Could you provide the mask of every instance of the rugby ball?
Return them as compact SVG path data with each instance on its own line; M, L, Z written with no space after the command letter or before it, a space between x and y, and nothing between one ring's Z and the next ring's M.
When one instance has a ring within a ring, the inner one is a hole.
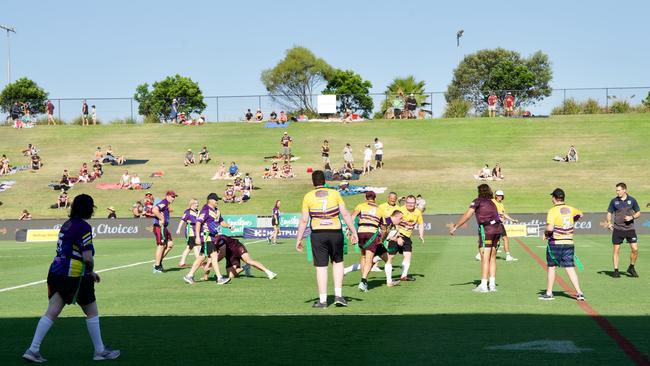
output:
M398 230L394 229L394 230L389 231L388 236L387 234L386 240L395 240L398 235Z

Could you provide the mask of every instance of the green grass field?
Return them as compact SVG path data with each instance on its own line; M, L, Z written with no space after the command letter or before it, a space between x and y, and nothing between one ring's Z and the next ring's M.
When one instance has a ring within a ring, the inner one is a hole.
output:
M252 278L239 278L221 288L213 282L199 282L191 287L180 279L188 271L175 268L180 250L179 242L166 263L168 272L158 275L151 274L152 240L100 240L95 243L97 271L139 263L101 273L102 281L96 288L105 343L122 350L122 356L115 364L197 365L202 363L284 365L332 364L402 364L406 365L453 364L545 365L580 364L626 365L634 363L617 344L577 303L556 286L556 301L540 302L536 295L545 287L545 272L517 242L510 244L518 262L498 261L498 293L476 294L471 291L479 277L479 263L474 261L475 237L428 237L424 244L416 243L411 271L418 280L391 289L384 286L384 273L371 273L369 293L358 292L359 271L345 277L344 292L350 307L314 310L310 306L316 295L313 269L304 255L294 251L294 240L284 240L277 247L254 241L247 246L252 256L280 274L271 282L258 270ZM646 357L650 352L650 343L648 339L650 298L647 294L650 273L642 263L649 253L644 245L640 247L639 278L612 279L604 272L611 268L611 244L606 236L577 236L577 252L586 268L579 275L589 305L607 320ZM43 283L0 293L0 365L21 364L20 356L29 343L38 318L46 308L46 287ZM69 306L44 340L42 352L52 365L89 364L92 348L79 307ZM44 279L55 248L54 243L32 244L1 242L0 247L0 290ZM537 255L544 258L544 244L539 238L526 238L521 241ZM535 341L550 341L544 346L529 344L527 350L504 350L487 348ZM577 353L547 353L552 345L565 345L554 350ZM356 261L356 253L350 250L345 263ZM627 251L625 247L621 263L627 265Z
M545 212L549 205L548 193L558 185L566 189L569 202L585 211L603 212L614 195L614 185L621 180L628 184L630 191L643 205L650 200L650 183L647 178L650 167L650 140L650 114L564 116L545 119L449 119L418 121L374 121L345 125L330 123L296 123L287 128L294 141L293 152L302 158L295 164L296 180L261 180L263 168L269 165L261 158L278 152L282 129L265 129L262 125L237 123L210 124L199 128L164 125L114 125L90 127L72 126L40 126L31 130L16 130L4 126L0 135L0 153L6 153L15 165L27 164L28 159L19 153L30 142L40 147L45 167L37 173L21 172L1 179L17 180L15 187L0 194L0 218L16 218L25 207L37 218L65 217L65 213L47 208L56 201L58 193L48 188L47 183L60 178L64 168L76 174L83 161L90 161L97 146L112 144L116 152L132 159L150 159L148 164L124 167L141 175L143 181L154 182L153 192L158 197L171 188L181 194L175 212L182 212L191 196L202 199L211 191L223 194L225 181L210 181L219 161L236 161L243 172L251 172L261 190L255 190L250 203L221 207L226 214L269 214L275 199L283 199L283 212L298 212L302 195L311 186L307 167L321 168L320 148L323 138L331 142L333 167L342 165L342 149L347 141L352 144L355 161L362 165L363 146L378 137L384 142L386 168L358 181L360 185L385 186L401 195L421 193L429 203L427 213L460 213L475 194L477 183L472 177L484 163L501 162L507 179L492 184L507 191L507 208L512 212ZM98 191L93 183L74 187L70 194L91 193L96 199L99 217L107 216L106 206L116 206L118 217L129 217L131 204L142 197L142 191ZM182 162L187 147L197 151L206 144L213 155L213 161L207 166L183 167ZM577 146L581 159L580 163L568 165L551 161L553 156L565 154L570 144ZM118 182L124 168L108 166L101 182ZM165 172L165 178L147 178L153 171ZM361 201L361 195L347 199L349 207Z

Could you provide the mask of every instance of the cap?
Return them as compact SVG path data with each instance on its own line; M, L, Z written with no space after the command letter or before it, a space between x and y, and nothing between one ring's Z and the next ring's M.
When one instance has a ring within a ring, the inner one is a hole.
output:
M152 196L154 195L150 192L146 192L145 196Z
M218 195L215 193L214 192L210 193L207 197L207 200L213 200L218 201L220 199Z
M502 190L498 190L495 192L495 196L504 196L504 192Z
M113 206L111 206L107 208L108 211L115 212L115 210Z
M289 133L285 131L284 134L288 134Z
M171 190L166 192L166 196L170 196L177 197L179 196L174 192L176 191Z
M564 199L565 197L565 193L561 188L557 188L551 193L551 197L552 196L557 199Z

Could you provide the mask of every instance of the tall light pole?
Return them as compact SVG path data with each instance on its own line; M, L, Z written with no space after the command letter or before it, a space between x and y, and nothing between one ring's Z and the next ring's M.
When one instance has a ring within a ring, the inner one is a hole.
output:
M458 31L456 35L457 43L457 65L459 65L460 61L460 39L463 35L464 34L464 30L462 29Z
M14 27L7 26L3 25L0 25L0 29L5 30L7 35L7 45L8 49L7 56L7 84L11 83L11 69L10 62L11 58L10 43L10 33L16 33Z

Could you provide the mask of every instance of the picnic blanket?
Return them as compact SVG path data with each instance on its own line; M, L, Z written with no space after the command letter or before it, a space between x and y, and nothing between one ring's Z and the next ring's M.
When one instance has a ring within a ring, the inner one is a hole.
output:
M20 166L12 167L8 173L5 175L12 175L20 171L30 170L32 168L28 165L24 165Z
M264 159L265 161L282 162L284 161L284 158L280 156L268 156L264 157ZM298 156L291 156L290 161L293 162L294 162L300 159L300 157Z
M354 170L352 173L346 174L340 174L337 172L333 172L329 170L327 170L323 173L325 173L325 179L328 181L333 181L354 180L359 180L361 175L362 171L358 170Z
M14 181L1 181L0 184L0 192L2 192L12 187L16 182Z
M331 188L337 189L342 196L350 196L358 194L362 194L367 192L372 191L378 194L384 194L388 187L383 187L361 186L349 185L346 187L339 186Z
M48 184L48 187L51 188L56 191L63 189L67 190L73 187L75 185L71 183L70 185L61 185L60 183L56 182L52 182Z
M291 122L282 123L270 122L266 122L265 127L266 128L285 128L289 127L290 123Z
M97 190L98 189L105 190L117 190L122 189L120 184L118 183L100 183L96 185ZM143 190L150 189L153 185L153 183L141 183L141 188L139 188Z
M150 160L146 159L127 159L122 165L136 165L145 164ZM111 165L120 165L115 161L111 161Z

